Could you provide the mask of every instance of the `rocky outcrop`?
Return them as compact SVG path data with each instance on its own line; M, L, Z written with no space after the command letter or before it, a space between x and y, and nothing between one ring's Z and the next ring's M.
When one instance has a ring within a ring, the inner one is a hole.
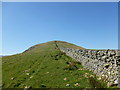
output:
M120 81L119 83L120 79L119 81L120 77L120 52L117 50L97 50L83 49L85 50L80 49L64 48L60 47L59 49L67 55L71 57L82 64L86 69L90 70L94 73L99 77L103 79L103 80L107 82L108 86L115 85L119 87L120 87Z

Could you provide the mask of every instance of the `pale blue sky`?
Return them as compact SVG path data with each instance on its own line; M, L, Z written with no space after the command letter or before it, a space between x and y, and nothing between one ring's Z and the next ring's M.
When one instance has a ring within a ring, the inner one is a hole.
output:
M23 3L17 2L19 3L3 3L2 11L3 19L2 23L3 25L3 29L2 27L3 33L3 55L9 55L18 53L22 52L33 45L40 43L43 43L48 41L57 40L65 41L90 49L117 49L118 47L118 11L117 2L111 2L103 3L97 2L99 3L91 2L82 3L84 2L75 3L71 2L72 3L64 3L60 2L56 3L50 2L52 3L47 3L38 2L40 3L29 2Z

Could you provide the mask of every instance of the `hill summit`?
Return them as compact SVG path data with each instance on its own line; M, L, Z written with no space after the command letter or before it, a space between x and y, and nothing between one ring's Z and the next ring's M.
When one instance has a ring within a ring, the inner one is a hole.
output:
M67 48L81 49L85 49L82 47L80 47L76 45L63 41L50 41L48 42L35 45L24 51L25 52L39 52L39 49L40 51L43 47L43 49L48 48L48 49L53 48L51 49L56 48L62 47Z

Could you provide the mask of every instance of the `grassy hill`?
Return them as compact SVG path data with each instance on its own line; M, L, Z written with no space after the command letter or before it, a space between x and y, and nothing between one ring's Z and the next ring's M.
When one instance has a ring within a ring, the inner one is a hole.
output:
M107 86L96 79L97 77L91 72L83 68L80 63L76 62L71 58L65 55L65 53L63 53L57 48L60 47L74 48L85 49L83 48L66 42L60 41L51 41L46 43L38 44L36 45L31 47L22 53L14 55L2 57L2 74L3 82L2 84L3 88L27 88L25 87L32 88L90 88L101 87L105 87Z

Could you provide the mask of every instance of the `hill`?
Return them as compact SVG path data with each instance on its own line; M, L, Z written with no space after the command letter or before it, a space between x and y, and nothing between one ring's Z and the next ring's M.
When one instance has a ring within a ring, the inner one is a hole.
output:
M69 57L64 53L59 50L59 47L63 47L81 49L85 49L83 48L66 42L60 41L51 41L46 43L38 44L36 45L31 47L22 53L14 55L2 57L2 66L3 70L2 75L3 80L2 87L5 88L86 88L105 87L105 85L101 84L102 83L95 78L97 78L93 73L89 71L84 69L79 62L75 62L72 58Z

